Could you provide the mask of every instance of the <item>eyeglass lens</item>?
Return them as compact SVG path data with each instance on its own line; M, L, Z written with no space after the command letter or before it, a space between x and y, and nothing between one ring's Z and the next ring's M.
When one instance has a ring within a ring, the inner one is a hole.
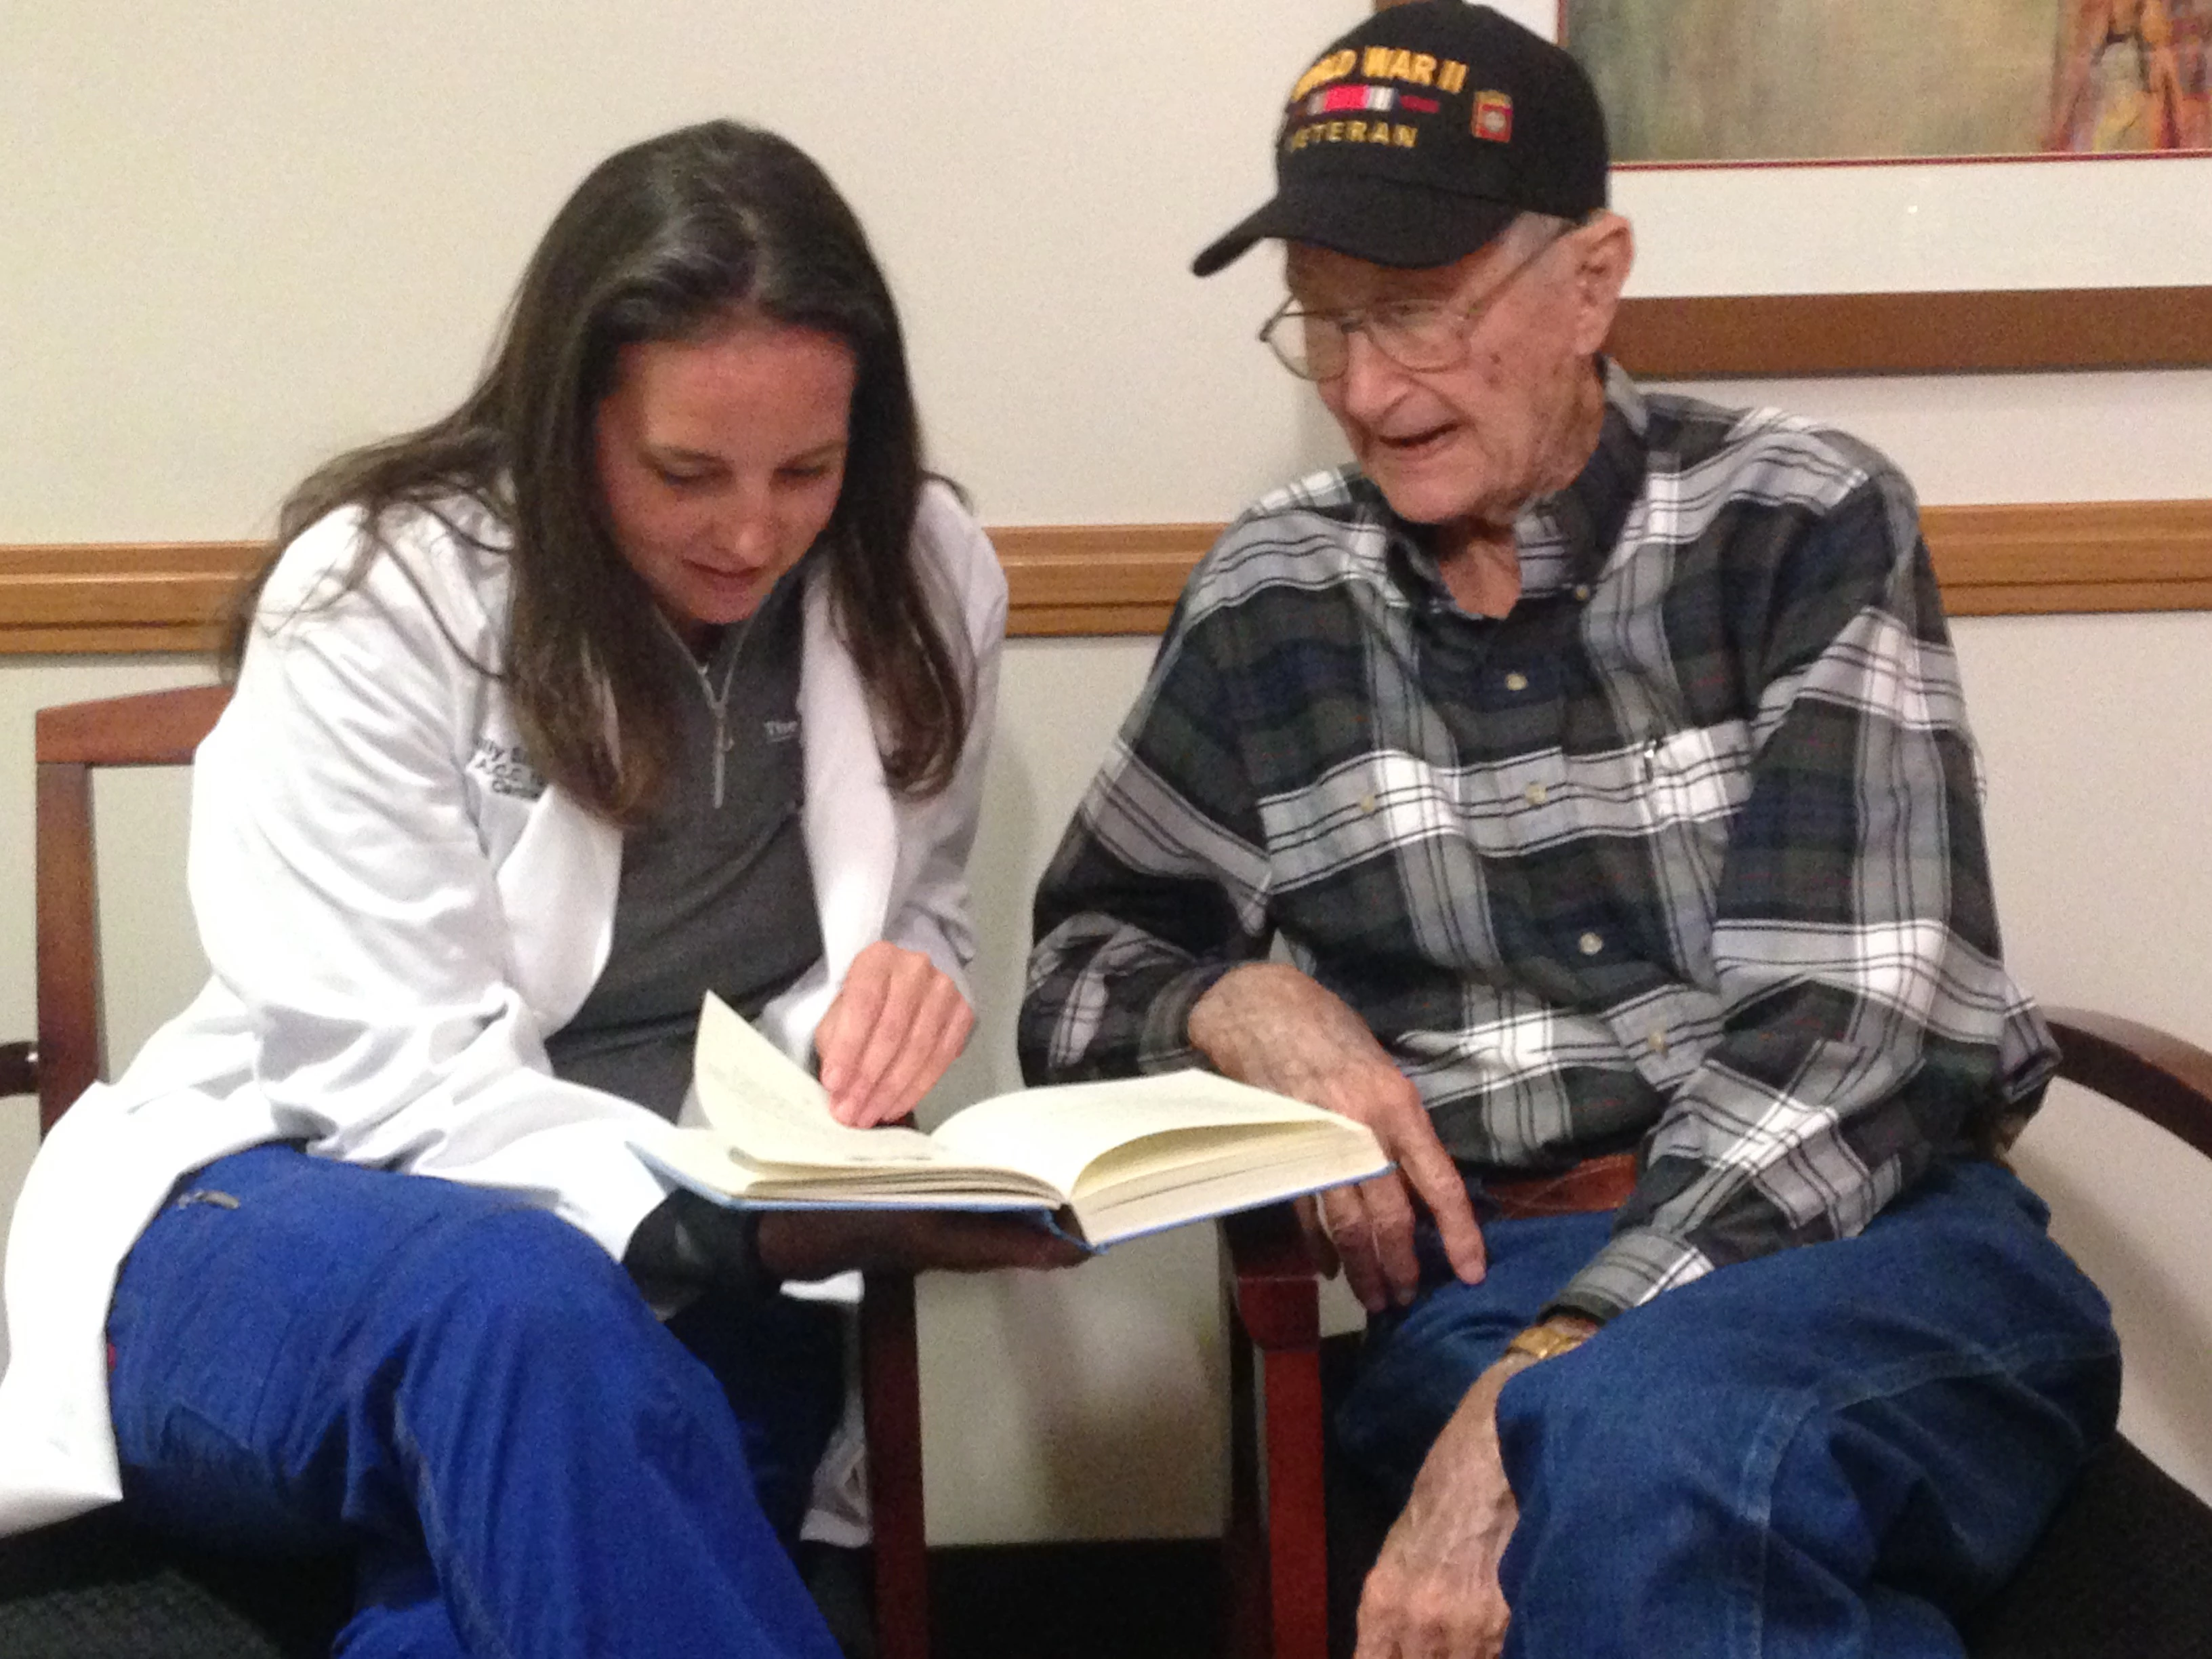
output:
M1288 369L1307 379L1328 380L1344 373L1349 359L1348 335L1355 330L1365 332L1376 348L1401 367L1419 371L1449 367L1463 344L1464 320L1456 312L1438 305L1400 305L1345 319L1329 313L1291 312L1274 319L1267 332L1267 342Z

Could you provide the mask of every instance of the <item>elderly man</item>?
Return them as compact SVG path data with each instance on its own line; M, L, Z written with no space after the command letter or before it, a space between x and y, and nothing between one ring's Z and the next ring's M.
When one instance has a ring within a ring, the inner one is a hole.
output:
M1909 486L1865 445L1803 421L1643 392L1600 355L1633 253L1630 226L1607 210L1604 129L1589 82L1565 53L1486 9L1430 0L1381 12L1322 54L1296 85L1279 136L1277 196L1198 258L1200 276L1279 238L1290 296L1263 336L1341 425L1355 462L1267 496L1233 523L1191 579L1144 693L1043 881L1021 1042L1033 1079L1077 1079L1202 1063L1367 1121L1399 1170L1322 1200L1315 1233L1370 1312L1359 1374L1334 1421L1339 1444L1402 1506L1359 1605L1360 1656L1958 1654L1948 1616L2006 1577L2116 1410L2117 1350L2104 1302L2046 1236L2043 1207L1991 1155L2035 1106L2053 1059L2046 1029L2002 968L1956 671Z

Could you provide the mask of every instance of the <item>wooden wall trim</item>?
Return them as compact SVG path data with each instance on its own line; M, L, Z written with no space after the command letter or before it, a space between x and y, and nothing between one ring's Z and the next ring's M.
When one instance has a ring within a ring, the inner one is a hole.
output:
M2212 501L1933 507L1923 509L1923 524L1949 612L1957 616L2212 610Z
M258 543L58 544L0 547L0 654L52 653L114 654L199 651L213 646L216 623L236 582L262 554Z
M1924 509L1923 522L1949 609L1954 616L2212 610L2212 501L1936 507ZM119 654L206 650L231 586L261 554L258 543L0 545L0 654ZM1219 531L1214 524L1006 526L992 532L1012 587L1009 632L1018 637L1157 634L1193 565Z
M1018 637L1160 633L1191 569L1223 528L1215 523L1011 527L990 532L1008 576L1010 595L1009 633Z
M1928 507L1922 520L1950 614L1958 616L2212 610L2212 501ZM993 532L1013 590L1010 631L1020 636L1158 632L1191 567L1219 530L1207 524L1000 529Z
M2212 287L2144 288L1648 298L1623 301L1607 348L1634 375L1650 380L2199 368L2212 364Z

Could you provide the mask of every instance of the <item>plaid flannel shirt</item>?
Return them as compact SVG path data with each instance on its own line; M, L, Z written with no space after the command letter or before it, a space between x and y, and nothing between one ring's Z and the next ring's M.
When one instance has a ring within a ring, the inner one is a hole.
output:
M1199 1063L1185 1030L1191 1006L1220 975L1284 942L1292 961L1358 1011L1419 1089L1444 1146L1477 1180L1636 1146L1641 1173L1607 1244L1553 1304L1603 1319L1724 1263L1856 1232L1937 1158L2014 1131L2036 1103L2056 1058L2047 1029L2002 968L1983 838L1978 764L1913 495L1887 460L1848 436L1770 411L1735 411L1639 390L1608 365L1603 435L1582 477L1521 519L1522 598L1504 619L1476 618L1454 605L1424 541L1355 470L1320 475L1264 498L1231 526L1192 576L1142 694L1042 881L1019 1042L1032 1080L1109 1076Z

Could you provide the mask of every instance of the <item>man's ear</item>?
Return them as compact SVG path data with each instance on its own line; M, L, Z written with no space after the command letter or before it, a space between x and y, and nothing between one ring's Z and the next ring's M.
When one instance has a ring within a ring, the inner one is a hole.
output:
M1595 353L1601 349L1611 327L1634 256L1634 238L1630 222L1618 213L1605 210L1570 234L1577 264L1571 279L1576 306L1576 350L1578 355Z

